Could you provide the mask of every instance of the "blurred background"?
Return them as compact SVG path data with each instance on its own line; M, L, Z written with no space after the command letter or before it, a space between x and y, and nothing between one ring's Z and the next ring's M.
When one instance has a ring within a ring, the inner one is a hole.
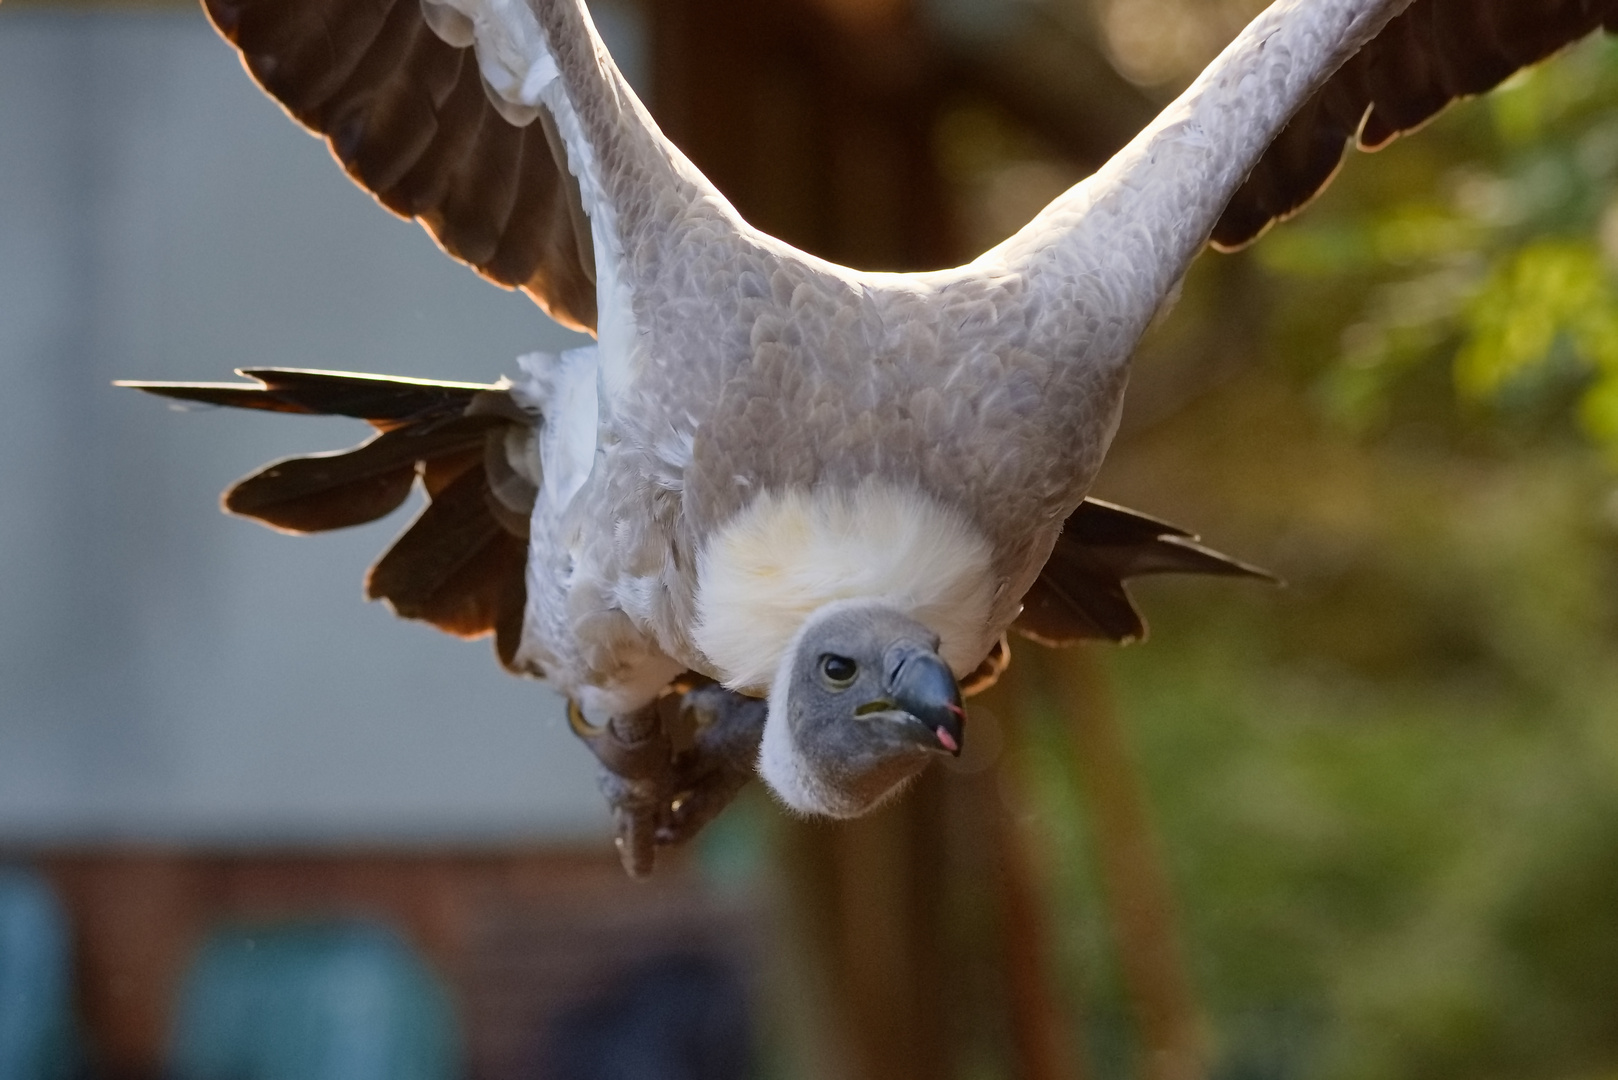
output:
M361 574L403 521L297 540L216 513L215 493L269 458L360 441L359 424L165 408L107 383L114 378L221 379L232 367L281 364L484 381L574 337L439 254L418 228L385 215L250 80L190 4L8 1L0 8L0 606L0 1077L160 1077L960 1078L1611 1078L1618 1064L1618 48L1597 40L1344 171L1324 198L1243 254L1204 257L1138 356L1123 427L1095 493L1196 529L1210 544L1278 572L1288 589L1166 578L1135 587L1154 632L1145 646L1051 652L1017 641L1010 675L973 705L971 755L869 820L834 826L793 822L754 790L644 887L621 878L589 755L568 734L552 694L499 672L487 643L460 643L361 602ZM755 224L817 254L865 268L915 270L962 262L1012 231L1136 132L1262 5L1246 0L604 0L592 6L611 48L666 130Z

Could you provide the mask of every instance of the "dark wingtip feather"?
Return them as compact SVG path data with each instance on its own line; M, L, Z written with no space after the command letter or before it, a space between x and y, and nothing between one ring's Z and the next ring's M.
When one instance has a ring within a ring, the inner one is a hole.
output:
M459 417L419 427L404 426L380 433L361 445L345 451L294 457L275 462L231 487L224 497L225 509L287 531L302 532L324 531L369 522L390 513L404 501L419 470L429 482L429 489L448 482L481 461L487 432L502 421L489 417Z
M1129 576L1140 576L1159 573L1181 573L1248 578L1279 586L1286 585L1283 579L1259 566L1239 560L1201 544L1194 537L1166 535L1158 537L1145 556L1145 560L1131 569Z
M505 392L500 384L466 383L315 369L279 368L247 368L238 373L264 383L264 393L308 411L363 419L379 426L461 414L479 394Z
M390 514L406 500L420 475L429 504L367 574L367 595L386 601L400 617L419 619L462 638L494 634L497 657L508 670L527 673L532 665L518 663L526 598L527 514L538 491L506 459L504 433L512 426L537 422L500 384L464 383L301 368L250 368L237 371L252 383L201 383L122 381L117 384L184 401L295 413L345 415L367 420L381 431L363 444L347 450L288 458L272 463L232 486L223 497L224 510L284 531L306 534L362 524Z
M267 392L264 383L184 382L117 380L113 384L176 400L228 407L257 409L277 412L310 414L317 411L298 403L284 400Z
M1491 90L1515 72L1539 62L1598 29L1610 29L1616 22L1612 0L1415 0L1340 68L1294 115L1234 195L1211 234L1211 245L1221 251L1239 250L1259 237L1274 223L1298 213L1333 180L1348 145L1371 152L1423 127L1455 102Z
M444 381L327 370L277 367L238 369L238 373L253 383L117 381L118 385L174 399L232 407L314 415L338 415L362 419L384 428L406 422L459 415L483 395L506 395L505 385Z
M527 544L503 529L487 508L481 477L470 470L447 485L436 495L367 574L366 593L369 598L385 600L400 617L422 620L456 636L475 637L494 631L498 655L508 667L513 663L520 634Z
M1048 569L1023 598L1023 611L1012 626L1019 634L1043 645L1054 647L1069 645L1084 640L1104 640L1122 644L1143 640L1147 634L1147 625L1118 577L1085 569L1071 569L1059 576Z
M1140 543L1165 535L1195 538L1192 532L1159 518L1094 497L1087 497L1063 524L1063 535L1086 545Z
M346 460L354 451L328 455L297 457L277 461L231 486L222 497L222 507L231 514L247 517L285 532L304 533L327 531L377 521L399 507L407 499L417 473L412 460L381 471L355 470Z
M1155 518L1109 503L1087 499L1068 519L1043 571L1023 600L1024 608L1013 629L1043 645L1064 645L1091 638L1126 643L1146 639L1148 627L1124 585L1128 579L1149 574L1180 573L1249 578L1281 585L1280 579L1261 568L1230 557L1200 543L1194 534Z
M237 374L257 380L270 389L279 390L305 385L340 387L358 385L452 391L481 391L498 389L500 385L334 370L284 367L236 368Z

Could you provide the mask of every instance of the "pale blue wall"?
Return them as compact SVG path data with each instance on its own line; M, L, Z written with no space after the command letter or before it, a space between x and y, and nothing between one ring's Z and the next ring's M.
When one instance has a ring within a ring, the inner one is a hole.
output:
M259 93L198 13L91 14L0 8L0 842L127 838L191 841L497 840L604 830L592 759L566 732L554 695L500 671L486 641L462 643L361 600L361 574L406 518L317 538L290 538L216 512L218 491L273 456L357 443L368 430L358 423L208 410L182 413L108 383L114 378L219 379L240 365L310 366L482 380L509 370L515 354L575 341L521 297L498 290L443 256L417 226L393 219L346 179L324 150Z

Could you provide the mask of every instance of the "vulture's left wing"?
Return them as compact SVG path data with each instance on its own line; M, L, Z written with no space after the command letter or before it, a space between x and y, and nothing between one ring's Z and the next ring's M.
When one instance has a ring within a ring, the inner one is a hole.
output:
M1239 248L1261 235L1274 222L1296 213L1328 185L1351 145L1372 152L1431 120L1453 102L1488 91L1519 70L1541 60L1598 29L1618 30L1618 0L1416 0L1351 57L1297 110L1234 195L1212 232L1212 244L1224 250Z

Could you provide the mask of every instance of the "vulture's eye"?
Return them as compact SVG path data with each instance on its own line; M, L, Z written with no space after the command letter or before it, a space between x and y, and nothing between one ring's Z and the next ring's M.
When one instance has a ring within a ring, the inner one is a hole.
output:
M853 683L858 672L858 666L854 660L834 654L823 654L820 659L820 670L826 681L835 689L845 689Z

